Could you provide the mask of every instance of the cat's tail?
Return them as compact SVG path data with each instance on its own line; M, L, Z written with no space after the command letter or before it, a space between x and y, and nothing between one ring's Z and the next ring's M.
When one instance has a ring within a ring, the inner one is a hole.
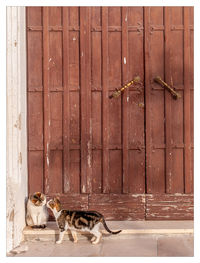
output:
M121 232L123 230L115 231L111 231L108 227L106 223L104 218L102 216L101 221L104 227L107 231L108 232L112 234L117 234Z

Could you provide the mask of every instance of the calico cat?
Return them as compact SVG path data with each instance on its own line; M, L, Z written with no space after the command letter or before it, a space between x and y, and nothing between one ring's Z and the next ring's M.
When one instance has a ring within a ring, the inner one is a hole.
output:
M92 244L98 244L102 236L102 235L99 229L101 222L105 228L109 233L113 234L117 234L121 232L121 230L114 232L109 229L102 214L99 213L95 211L81 211L65 210L61 209L61 204L58 198L50 199L47 203L47 207L50 208L54 215L56 220L56 222L60 230L59 238L60 239L56 241L57 245L62 243L65 231L68 229L71 231L74 241L74 243L77 243L78 239L77 238L77 231L85 231L89 232L94 235L91 240Z
M33 228L45 228L48 220L48 213L46 205L46 197L43 193L39 192L35 192L35 193L29 196L27 204L27 208L26 221L27 225L32 227Z

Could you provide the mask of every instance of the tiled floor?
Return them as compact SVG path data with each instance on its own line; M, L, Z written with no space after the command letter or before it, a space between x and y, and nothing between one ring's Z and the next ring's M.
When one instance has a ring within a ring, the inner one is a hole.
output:
M180 256L189 257L193 256L193 234L172 234L168 235L140 234L130 234L121 238L117 237L110 239L103 236L101 243L97 245L91 245L90 240L84 239L80 239L76 245L71 241L66 240L61 244L59 245L52 241L48 241L44 242L40 241L27 241L28 251L20 254L13 254L7 255L13 257L44 257L42 256L51 257L58 256L65 257L74 257L72 256L81 257L107 257L111 256L126 257L146 256L153 257L158 256L162 257L175 256Z

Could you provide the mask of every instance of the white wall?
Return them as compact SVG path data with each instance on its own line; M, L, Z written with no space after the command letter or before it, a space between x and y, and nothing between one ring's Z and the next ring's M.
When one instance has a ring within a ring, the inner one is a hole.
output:
M7 252L18 245L22 239L22 231L25 225L25 207L24 205L27 194L27 179L28 175L27 168L27 120L26 122L27 115L26 92L26 32L25 27L26 23L25 18L25 7L7 7L7 142L7 154L6 152L7 162L6 166L7 172L7 182L6 186L7 204Z

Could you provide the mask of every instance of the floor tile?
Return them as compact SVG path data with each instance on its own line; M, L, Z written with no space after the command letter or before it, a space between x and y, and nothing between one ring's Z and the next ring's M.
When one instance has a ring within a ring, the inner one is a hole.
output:
M31 241L27 242L28 247L28 251L20 254L7 255L14 257L137 257L146 257L144 256L152 257L158 256L162 257L175 256L193 256L193 235L146 235L140 234L142 235L123 235L123 239L113 235L112 238L108 238L104 235L100 243L101 244L93 245L89 239L80 239L76 245L72 241L64 240L62 244L56 244L52 241L42 241L36 240L32 243Z
M159 237L158 240L158 253L157 251L158 256L162 256L164 257L171 256L175 257L177 256L182 257L186 256L190 257L194 255L194 242L193 235L170 235L172 236L167 236Z
M134 237L127 239L123 239L109 240L104 240L103 242L102 255L107 257L111 256L113 257L117 256L126 257L132 257L139 256L137 257L144 256L156 256L157 250L157 245L156 238L151 236L143 235L135 235Z

